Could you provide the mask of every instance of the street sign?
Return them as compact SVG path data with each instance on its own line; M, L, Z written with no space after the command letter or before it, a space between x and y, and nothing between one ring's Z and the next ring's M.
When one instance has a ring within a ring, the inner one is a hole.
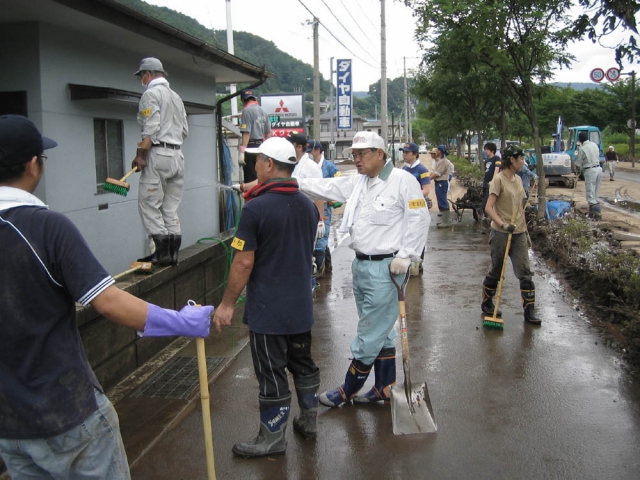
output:
M603 69L599 68L596 68L591 71L590 76L591 80L598 83L602 81L605 77L605 73Z
M608 69L606 73L606 77L610 82L614 82L618 80L620 77L620 71L617 67L613 67Z

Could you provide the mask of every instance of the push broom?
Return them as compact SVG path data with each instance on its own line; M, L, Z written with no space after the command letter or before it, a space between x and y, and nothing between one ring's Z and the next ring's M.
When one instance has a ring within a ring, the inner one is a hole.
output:
M497 316L498 309L501 297L501 292L505 276L505 272L513 234L509 232L501 272L500 279L498 285L493 315L491 316L484 316L483 321L483 326L486 327L500 329L504 329L504 320ZM518 207L518 205L514 205L510 224L514 223Z
M107 177L103 186L103 190L112 193L126 197L128 192L130 188L130 184L125 181L127 178L137 171L138 167L132 169L124 176L119 180Z

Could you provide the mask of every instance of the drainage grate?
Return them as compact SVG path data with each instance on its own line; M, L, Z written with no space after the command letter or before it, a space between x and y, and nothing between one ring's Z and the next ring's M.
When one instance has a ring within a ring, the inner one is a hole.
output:
M131 394L132 399L141 397L152 398L175 399L188 399L199 387L199 378L196 357L176 357L161 370L148 380L139 388ZM209 374L221 363L224 358L220 357L206 357L207 373Z

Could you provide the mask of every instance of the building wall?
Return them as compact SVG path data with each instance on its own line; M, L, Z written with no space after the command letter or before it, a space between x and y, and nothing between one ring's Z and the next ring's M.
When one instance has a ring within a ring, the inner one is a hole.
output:
M70 101L69 83L112 88L142 93L143 89L138 78L133 75L141 59L139 54L106 46L97 40L46 24L4 25L0 35L0 62L10 66L0 78L0 91L27 90L29 116L45 135L56 140L60 145L49 152L44 178L35 194L53 209L66 214L79 228L96 256L110 273L114 274L127 269L133 260L148 253L148 242L137 211L138 173L129 178L131 189L126 197L110 194L96 194L96 184L93 118L122 119L124 127L124 172L128 171L140 138L140 128L136 119L137 105L104 101ZM183 147L185 159L185 180L184 195L179 211L184 245L191 245L201 238L215 236L219 234L215 115L189 115L189 135ZM215 104L215 87L210 78L181 70L165 63L171 86L184 100L211 105ZM108 208L98 210L99 204Z

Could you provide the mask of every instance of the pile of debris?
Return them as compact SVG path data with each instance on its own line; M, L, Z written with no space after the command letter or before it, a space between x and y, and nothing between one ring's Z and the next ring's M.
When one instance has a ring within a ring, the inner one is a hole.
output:
M634 235L617 231L608 223L595 221L578 211L574 211L554 221L537 219L534 211L528 213L527 222L534 250L548 261L552 263L579 297L584 305L605 335L615 338L615 343L619 345L625 359L636 366L640 366L640 257L635 249L621 248L621 241L628 240Z

